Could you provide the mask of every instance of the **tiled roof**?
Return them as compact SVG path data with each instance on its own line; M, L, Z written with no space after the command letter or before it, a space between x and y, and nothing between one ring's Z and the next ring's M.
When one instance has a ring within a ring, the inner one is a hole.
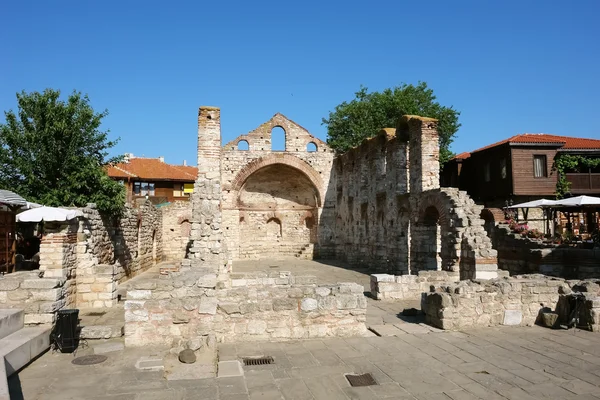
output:
M109 167L107 171L109 176L115 178L132 178L150 180L194 181L195 181L198 172L196 167L175 165L167 164L156 158L137 158L132 158L127 162L120 163Z
M464 152L454 156L451 160L462 160L466 159L470 157L470 153L468 152Z
M565 149L600 150L600 139L595 139L579 138L546 134L531 134L527 133L514 136L499 142L483 147L470 153L473 153L485 150L508 143L531 144L555 144L559 147Z

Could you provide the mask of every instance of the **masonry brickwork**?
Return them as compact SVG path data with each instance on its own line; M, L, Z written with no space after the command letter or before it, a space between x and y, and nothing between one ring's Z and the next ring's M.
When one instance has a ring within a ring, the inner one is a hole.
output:
M179 261L185 257L190 238L192 215L192 203L188 201L177 201L164 206L160 207L160 211L162 215L162 252L164 261Z

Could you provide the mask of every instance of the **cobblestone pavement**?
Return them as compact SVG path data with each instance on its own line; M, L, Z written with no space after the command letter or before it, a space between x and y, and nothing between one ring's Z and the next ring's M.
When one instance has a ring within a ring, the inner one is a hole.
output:
M455 332L399 333L395 336L341 339L313 340L299 342L226 344L219 347L220 360L234 360L246 356L271 355L276 364L244 368L244 376L193 380L166 381L161 372L138 372L133 365L140 356L152 354L152 349L127 349L121 352L108 353L109 359L104 363L92 366L71 365L72 355L47 353L10 379L14 399L90 399L94 400L213 399L227 400L250 399L455 399L600 399L600 334L581 331L556 331L538 327L527 328L504 327ZM349 386L344 374L369 372L373 375L378 384L374 386L353 388ZM18 396L19 385L22 389L23 397Z

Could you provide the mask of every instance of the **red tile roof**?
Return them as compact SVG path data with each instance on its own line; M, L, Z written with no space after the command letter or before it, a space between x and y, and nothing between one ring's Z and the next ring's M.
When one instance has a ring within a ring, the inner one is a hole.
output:
M467 152L462 153L454 157L453 159L463 160L470 157L470 154L499 146L507 143L532 144L555 144L562 149L600 150L600 139L577 138L573 137L544 134L533 134L527 133L513 136L509 138L486 146L473 151L471 153Z
M167 164L156 158L136 158L129 159L129 161L109 166L107 171L109 176L113 178L132 178L148 180L186 181L195 181L198 171L196 167L175 165Z

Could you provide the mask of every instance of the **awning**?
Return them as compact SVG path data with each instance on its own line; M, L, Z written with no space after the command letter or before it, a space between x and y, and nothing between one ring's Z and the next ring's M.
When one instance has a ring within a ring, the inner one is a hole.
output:
M507 208L546 208L555 206L558 202L554 200L543 199L539 199L539 200L532 201L519 204L513 205Z
M6 190L0 189L0 203L13 207L18 206L16 207L27 206L27 201L16 193Z
M580 206L596 206L600 207L600 197L587 196L584 195L560 200L555 202L555 206L571 207L571 206L575 207Z
M78 217L82 217L83 213L79 210L75 210L42 206L42 207L31 209L18 214L16 217L17 222L29 222L52 221L67 221Z

